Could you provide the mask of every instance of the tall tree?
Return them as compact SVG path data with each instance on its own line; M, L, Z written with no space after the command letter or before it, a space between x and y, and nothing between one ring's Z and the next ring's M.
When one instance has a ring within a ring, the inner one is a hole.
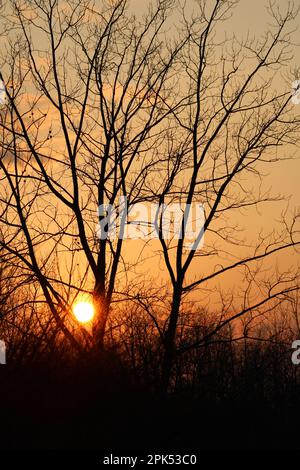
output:
M127 207L146 198L143 191L158 164L162 164L159 148L166 136L168 118L174 110L182 105L182 101L175 100L171 108L161 101L170 94L174 80L174 65L185 40L174 41L167 46L165 42L165 25L172 1L160 0L140 19L129 11L126 0L113 2L69 1L43 1L25 0L9 2L7 14L8 28L3 32L7 46L3 59L1 78L6 85L8 104L1 110L1 168L2 178L1 223L4 228L0 242L8 257L16 256L24 275L34 276L51 311L61 329L75 346L76 340L68 328L67 313L77 291L87 290L92 293L96 310L92 342L101 346L118 272L120 277L129 267L122 265L122 236L111 240L107 235L105 206L110 205L118 208L120 196L127 199ZM62 256L66 252L67 268L62 268Z
M241 212L249 208L279 201L281 197L270 193L266 187L264 175L266 165L290 159L294 156L299 130L299 114L293 102L291 83L295 77L291 76L284 81L278 79L278 74L289 67L292 56L292 43L293 24L298 12L292 4L287 5L283 12L273 4L269 4L269 11L273 25L260 39L248 38L241 40L237 37L229 38L221 32L238 2L217 0L213 2L197 2L198 9L189 16L183 12L185 34L188 40L182 55L182 74L180 79L185 85L186 93L189 97L185 109L176 110L173 115L177 123L182 140L187 143L184 154L185 165L184 176L180 170L174 178L168 179L161 191L161 202L178 200L183 206L180 237L167 242L164 237L163 210L158 221L162 249L172 288L169 314L164 337L165 352L162 375L162 386L167 389L173 362L176 355L203 344L236 319L250 313L269 308L274 298L278 303L290 292L298 289L298 272L290 272L278 277L273 274L266 280L259 279L259 263L276 255L283 250L294 248L298 245L297 221L299 214L295 213L289 223L283 219L283 227L267 236L259 234L256 243L252 247L239 236L238 220ZM231 297L220 302L220 318L207 335L195 343L178 346L176 342L176 334L182 311L183 300L197 290L198 296L209 287L209 282L224 279L224 275L238 279L236 273L240 268L244 268L243 296L240 309ZM205 212L205 221L190 243L186 222L195 202L202 202ZM204 236L204 247L199 249ZM195 275L195 263L199 273Z

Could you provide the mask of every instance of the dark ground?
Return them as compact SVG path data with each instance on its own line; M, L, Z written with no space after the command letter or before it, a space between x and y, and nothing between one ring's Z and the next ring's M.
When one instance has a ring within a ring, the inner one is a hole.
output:
M0 367L1 433L0 450L92 450L107 452L132 450L149 452L159 450L178 452L209 450L251 450L300 449L300 389L295 388L282 394L260 397L257 391L259 383L252 382L224 396L218 397L215 390L202 396L185 390L165 397L155 391L149 392L146 387L136 385L124 369L114 366L103 368L84 364L51 366L45 362L40 364L6 365Z

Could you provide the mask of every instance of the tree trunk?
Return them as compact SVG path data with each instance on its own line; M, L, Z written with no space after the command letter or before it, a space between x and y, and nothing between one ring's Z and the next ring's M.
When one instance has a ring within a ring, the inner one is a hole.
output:
M98 290L95 289L93 296L93 300L95 311L95 315L93 325L93 332L92 330L93 338L93 344L96 349L102 350L104 343L104 338L106 326L109 310L109 304L106 297L105 293L102 289Z
M176 348L175 344L176 340L176 333L179 314L181 300L182 288L174 290L172 305L169 321L168 327L165 335L164 348L164 354L162 366L161 379L161 389L163 393L167 393L170 382L172 370L173 365L176 353Z

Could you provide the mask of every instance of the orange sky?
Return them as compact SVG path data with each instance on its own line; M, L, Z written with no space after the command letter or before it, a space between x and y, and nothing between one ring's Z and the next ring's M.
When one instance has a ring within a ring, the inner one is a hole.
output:
M225 23L226 33L229 36L235 33L239 37L248 33L258 36L264 32L268 27L269 19L265 10L265 6L266 2L257 0L251 1L241 0L239 5L235 9L233 13L233 17ZM299 173L299 161L292 161L279 163L273 166L268 166L269 175L265 179L266 187L271 187L275 194L279 193L291 197L290 202L290 208L295 207L299 205L300 188L298 183ZM262 228L269 232L274 225L274 219L278 220L284 207L284 203L269 203L260 208L260 213L255 209L251 209L244 218L237 216L239 223L245 227L248 242L254 241L259 230ZM163 267L163 263L159 261L159 256L156 255L159 243L154 241L149 244L149 248L144 252L145 258L150 259L142 264L139 269L144 272L147 276L155 278L158 284L166 280L166 272L159 269ZM206 258L205 261L196 261L193 265L189 273L189 279L195 278L199 273L208 271L211 267ZM127 247L126 252L128 259L133 260L142 247L144 243L134 240L126 242ZM223 288L230 288L236 285L239 277L228 275L218 281ZM137 0L132 0L130 8L138 14L140 14L150 2ZM282 261L286 267L293 262L293 257L285 256ZM176 14L174 17L169 19L170 24L176 31ZM187 9L192 10L195 0L187 0ZM295 56L299 55L299 47L295 47ZM287 1L281 0L278 4L285 6ZM282 84L278 76L278 87ZM95 225L96 223L96 211L95 213ZM219 33L225 33L225 30Z

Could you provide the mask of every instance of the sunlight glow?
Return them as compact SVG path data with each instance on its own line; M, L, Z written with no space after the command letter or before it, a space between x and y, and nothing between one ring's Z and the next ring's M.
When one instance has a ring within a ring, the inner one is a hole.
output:
M92 319L94 315L94 308L91 302L80 302L76 303L73 307L73 312L77 320L82 323L86 323L92 320Z

